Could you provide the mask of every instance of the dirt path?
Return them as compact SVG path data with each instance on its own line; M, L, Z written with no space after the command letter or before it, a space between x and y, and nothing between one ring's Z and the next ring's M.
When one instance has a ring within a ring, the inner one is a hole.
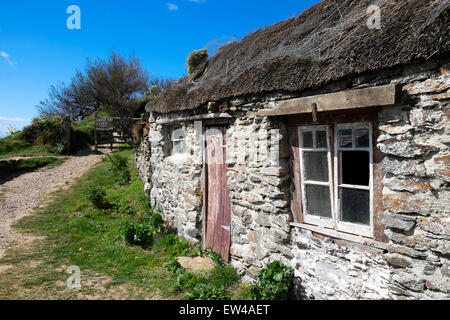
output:
M42 205L45 194L61 189L66 189L74 183L76 178L81 176L94 165L100 161L103 155L80 155L70 157L62 165L48 170L44 169L21 175L5 183L0 185L0 258L4 256L4 252L9 243L16 240L20 242L26 241L27 237L14 231L11 226L19 219L29 214Z

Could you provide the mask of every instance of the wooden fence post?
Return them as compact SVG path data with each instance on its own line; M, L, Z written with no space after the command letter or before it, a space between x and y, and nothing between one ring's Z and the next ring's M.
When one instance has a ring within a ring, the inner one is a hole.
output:
M95 121L94 128L94 132L95 146L95 150L96 152L98 151L98 147L97 130L97 111L95 111L94 114Z

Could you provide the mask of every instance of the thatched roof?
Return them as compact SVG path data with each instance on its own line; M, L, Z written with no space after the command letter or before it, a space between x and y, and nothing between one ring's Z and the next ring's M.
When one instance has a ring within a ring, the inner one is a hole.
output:
M209 59L192 74L179 80L163 92L157 100L147 106L148 110L163 113L197 108L211 101L219 101L234 97L279 91L286 92L300 92L308 89L321 87L327 83L350 76L391 67L402 64L427 60L433 57L450 54L450 0L324 0L298 16L258 30L238 41L230 43L220 48L217 54ZM369 6L375 4L381 8L381 30L369 29L366 24L369 17L367 10Z

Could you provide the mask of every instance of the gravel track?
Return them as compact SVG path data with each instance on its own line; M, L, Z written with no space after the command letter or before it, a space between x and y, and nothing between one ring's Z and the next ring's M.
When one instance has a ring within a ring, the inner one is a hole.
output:
M11 241L26 239L26 236L20 234L14 231L11 226L17 221L23 217L30 214L36 209L43 205L42 203L45 195L60 189L66 189L73 185L76 178L80 177L88 170L102 159L103 155L85 155L81 154L69 158L61 165L51 169L43 169L21 175L4 183L0 182L0 258L3 257L5 251Z

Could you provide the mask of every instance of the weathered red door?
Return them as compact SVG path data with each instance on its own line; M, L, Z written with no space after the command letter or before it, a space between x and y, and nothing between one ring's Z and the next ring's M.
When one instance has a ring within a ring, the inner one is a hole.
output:
M206 129L206 187L206 195L205 199L207 203L205 204L206 210L206 234L205 245L221 255L225 261L229 261L231 240L231 204L229 190L227 184L226 147L226 136L224 127L211 127Z

